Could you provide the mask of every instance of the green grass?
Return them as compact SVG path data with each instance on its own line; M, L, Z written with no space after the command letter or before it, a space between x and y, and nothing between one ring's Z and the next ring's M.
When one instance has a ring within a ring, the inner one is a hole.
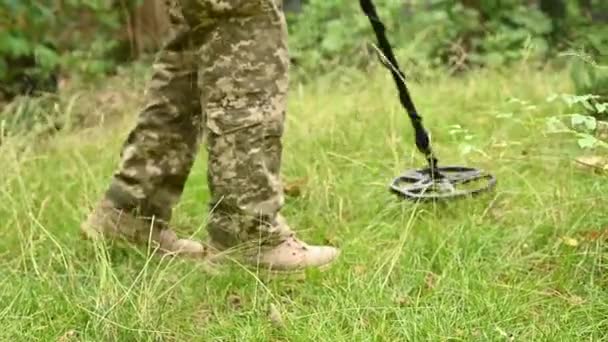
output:
M608 226L606 177L575 168L571 159L581 153L572 137L543 134L544 118L573 111L563 105L544 101L551 93L572 91L567 72L534 69L523 66L503 72L482 70L459 79L441 78L411 86L413 95L431 133L442 164L463 164L488 169L499 178L496 190L480 197L443 204L416 204L399 200L387 191L387 183L404 169L424 165L414 148L409 123L396 98L393 83L383 69L370 78L354 73L304 86L293 83L286 136L283 173L287 179L306 179L301 196L288 198L284 213L300 236L314 243L328 242L343 248L339 262L326 273L309 272L305 279L271 278L230 265L210 273L205 266L185 261L150 258L138 250L100 249L79 239L78 226L106 186L117 163L119 149L134 119L137 96L123 97L119 107L126 121L113 117L106 125L32 142L29 136L7 139L0 148L0 290L0 340L5 341L383 341L558 341L603 340L608 333L608 242L584 237ZM205 155L201 152L175 216L178 231L204 239L206 210ZM89 102L92 112L116 111L116 102ZM282 316L283 326L273 325L267 310L274 304ZM453 125L460 125L470 136L449 133ZM465 142L471 146L469 154L462 154ZM108 89L120 88L119 83L109 83Z

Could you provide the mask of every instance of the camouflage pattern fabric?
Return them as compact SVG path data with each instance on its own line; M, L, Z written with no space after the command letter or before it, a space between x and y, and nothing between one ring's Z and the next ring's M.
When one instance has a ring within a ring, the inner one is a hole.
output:
M280 173L288 75L287 31L280 0L169 0L172 33L156 60L144 107L121 152L121 163L105 196L118 208L132 211L168 224L174 206L179 200L198 150L200 138L205 136L208 153L207 173L211 197L208 229L211 239L227 248L245 242L277 244L291 231L279 213L284 201Z

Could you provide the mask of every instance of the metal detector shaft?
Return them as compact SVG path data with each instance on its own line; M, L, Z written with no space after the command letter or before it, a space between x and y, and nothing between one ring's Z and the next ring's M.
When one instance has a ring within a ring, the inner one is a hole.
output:
M399 66L385 33L385 27L379 18L372 0L360 0L360 5L362 10L369 19L379 44L379 48L390 65L384 65L388 68L392 75L399 93L400 102L407 112L415 132L415 142L418 150L426 156L430 169L434 171L437 165L437 160L433 154L428 134L422 124L422 119L418 114L405 83L405 77Z

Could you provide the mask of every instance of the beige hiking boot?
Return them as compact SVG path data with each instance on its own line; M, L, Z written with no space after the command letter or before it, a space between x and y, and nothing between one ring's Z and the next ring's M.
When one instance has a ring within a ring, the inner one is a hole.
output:
M339 249L328 246L316 246L310 245L297 238L295 234L291 234L283 242L276 246L263 246L253 247L242 253L242 257L237 260L244 262L247 267L263 269L271 272L286 273L301 272L310 268L326 269L337 259L340 253ZM219 251L223 250L222 246L212 243Z
M81 226L81 232L84 238L93 240L103 238L114 240L124 241L138 245L149 246L161 254L179 255L197 258L201 258L205 257L208 251L202 244L193 240L185 239L179 239L174 231L170 229L162 229L160 224L155 224L150 220L139 219L130 213L119 210L114 207L110 201L106 200L102 200Z

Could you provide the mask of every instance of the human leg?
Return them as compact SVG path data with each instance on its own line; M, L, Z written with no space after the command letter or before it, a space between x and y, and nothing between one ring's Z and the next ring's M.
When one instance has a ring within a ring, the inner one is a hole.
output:
M155 60L153 76L146 94L145 104L121 151L121 161L103 198L81 228L89 237L101 234L125 238L134 242L145 243L149 237L162 249L171 252L181 249L185 252L200 254L204 249L200 243L178 238L168 227L173 207L179 199L196 155L202 117L199 90L197 84L198 75L196 54L191 35L191 29L182 16L180 7L174 1L171 6L172 35Z
M330 247L310 246L297 239L280 213L284 203L280 173L288 78L287 29L279 0L181 0L191 6L187 12L195 20L205 23L214 22L214 28L200 51L201 65L199 75L203 107L206 114L205 124L208 153L208 180L211 196L208 230L213 243L221 249L250 244L255 252L255 262L263 266L272 265L276 268L290 269L324 265L336 258L339 251Z

